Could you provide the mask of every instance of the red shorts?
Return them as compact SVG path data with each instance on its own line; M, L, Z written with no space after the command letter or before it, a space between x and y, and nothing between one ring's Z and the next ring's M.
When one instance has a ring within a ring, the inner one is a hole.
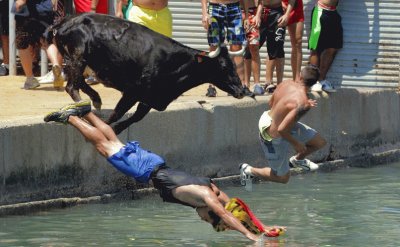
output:
M90 12L91 10L91 0L74 0L75 9L76 13L83 13ZM96 10L96 13L108 14L108 1L106 0L99 0L98 3Z
M301 0L296 0L295 5L293 9L290 13L288 25L299 22L304 22L304 18L303 1ZM282 1L284 6L287 6L288 2L288 0L284 0Z

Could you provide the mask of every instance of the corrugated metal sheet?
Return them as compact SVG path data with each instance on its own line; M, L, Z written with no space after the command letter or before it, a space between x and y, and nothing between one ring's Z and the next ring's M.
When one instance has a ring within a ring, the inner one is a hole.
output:
M328 74L328 79L338 86L347 87L398 87L400 79L400 0L342 0L339 5L339 11L342 17L342 22L344 30L344 47L337 55ZM208 50L206 33L201 24L201 4L199 0L194 1L186 0L169 0L169 6L173 15L173 37L180 42L197 49ZM303 64L307 63L308 57L307 40L310 24L310 14L316 0L304 0L305 20L303 43ZM290 46L289 35L287 34L285 46L286 57L285 78L291 78L290 63ZM262 82L265 75L265 62L262 60ZM266 58L266 48L262 47L261 52L262 59Z

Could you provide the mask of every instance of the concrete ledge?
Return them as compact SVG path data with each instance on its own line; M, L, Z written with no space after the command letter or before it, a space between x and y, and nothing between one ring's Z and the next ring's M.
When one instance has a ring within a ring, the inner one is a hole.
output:
M75 197L86 198L98 195L123 193L145 187L119 173L104 160L81 136L73 127L56 124L47 124L42 122L42 115L35 118L25 119L16 123L4 121L0 122L0 205L5 205L60 198L71 198ZM193 174L214 177L224 177L238 174L237 165L243 161L259 166L265 166L264 155L258 141L257 125L259 117L267 106L268 97L257 97L257 101L250 99L236 100L229 97L223 97L219 100L174 103L164 112L153 111L140 122L132 126L120 135L122 141L139 140L143 147L161 155L170 166L188 171ZM353 89L343 89L334 94L312 94L318 101L318 107L309 112L301 121L320 131L330 144L310 158L315 161L322 162L337 160L348 160L354 162L355 157L365 157L364 162L374 162L375 157L368 154L377 154L399 149L400 139L400 101L397 93L391 90L369 91L360 91ZM102 114L109 114L106 110Z

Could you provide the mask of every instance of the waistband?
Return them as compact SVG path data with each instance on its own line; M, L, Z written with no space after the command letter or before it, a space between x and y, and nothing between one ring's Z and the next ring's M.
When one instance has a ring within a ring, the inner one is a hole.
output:
M167 169L169 167L164 163L161 164L154 168L150 175L150 177L152 180L155 176L156 178L157 173L161 170L163 169Z
M336 10L336 6L329 6L325 5L319 1L317 2L319 3L317 3L319 7L325 10L331 11L335 11Z
M240 2L231 3L225 4L219 3L215 3L209 2L209 5L218 6L226 7L230 7L239 6L240 4Z

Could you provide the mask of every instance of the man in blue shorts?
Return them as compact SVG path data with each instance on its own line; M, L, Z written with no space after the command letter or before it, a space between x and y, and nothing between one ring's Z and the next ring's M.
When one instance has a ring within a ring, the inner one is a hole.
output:
M237 53L233 58L237 72L241 80L245 90L245 93L248 97L253 95L249 88L245 85L244 74L244 70L243 51L246 39L243 24L242 13L239 0L201 0L202 8L202 25L207 31L207 35L208 43L210 47L210 51L215 51L220 46L224 45L225 40L225 36L230 47L231 54ZM247 15L247 4L243 6Z
M251 183L251 178L255 176L275 182L284 183L288 183L290 176L290 164L295 167L299 167L311 171L318 169L318 165L307 159L305 157L325 146L326 142L315 130L299 121L300 118L316 105L315 101L308 98L307 93L316 82L319 75L319 71L317 67L310 65L301 70L300 81L287 80L278 85L269 102L270 110L263 113L259 121L259 133L260 141L266 157L268 167L260 168L253 167L247 164L240 164L240 173L243 186L248 182ZM297 153L289 159L289 149L290 144Z
M82 101L65 106L58 111L52 112L45 116L44 121L47 122L53 121L72 125L89 141L94 145L99 153L106 158L116 169L142 183L149 183L151 180L155 188L159 190L160 196L166 202L176 203L192 207L196 210L201 219L213 225L214 229L219 231L231 229L239 231L249 239L255 241L261 238L250 231L229 211L224 207L231 199L213 183L210 178L192 176L184 172L170 168L166 165L164 159L157 155L140 147L138 142L130 142L125 145L119 140L110 126L106 124L93 113L91 111L91 106L90 101ZM269 231L273 229L266 227L265 235Z

